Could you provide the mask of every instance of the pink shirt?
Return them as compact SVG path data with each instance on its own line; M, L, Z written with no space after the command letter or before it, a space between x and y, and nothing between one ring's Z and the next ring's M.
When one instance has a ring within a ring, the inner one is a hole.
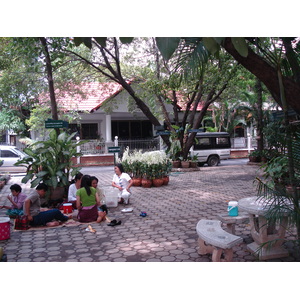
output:
M24 201L25 201L27 197L28 196L22 193L17 194L19 195L13 197L13 200L17 205L18 206L12 205L12 208L22 209Z

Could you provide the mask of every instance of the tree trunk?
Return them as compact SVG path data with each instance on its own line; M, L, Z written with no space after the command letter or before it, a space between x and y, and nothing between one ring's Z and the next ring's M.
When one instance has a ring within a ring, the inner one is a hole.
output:
M256 79L255 87L255 91L257 96L257 101L255 105L257 112L257 150L262 151L264 148L263 129L263 113L262 106L263 102L262 97L262 88L261 81L258 79Z
M45 56L46 64L47 77L49 88L50 97L51 103L51 107L52 119L54 120L58 120L58 116L57 105L55 95L54 85L53 78L51 60L50 55L48 49L47 42L46 38L42 37L38 38L40 39L41 43L43 46Z
M222 46L224 47L226 51L230 54L242 65L264 83L270 92L276 102L282 107L279 84L277 73L277 69L273 67L266 62L259 56L253 52L250 48L248 48L249 52L247 57L244 57L239 54L232 43L230 38L226 38ZM283 76L283 84L284 86L287 104L292 108L300 115L300 85L291 79Z
M157 118L153 115L148 106L137 96L136 96L135 92L129 84L122 78L121 79L120 77L119 82L122 86L129 94L134 100L136 104L141 110L151 123L155 126L159 126L161 125ZM166 144L169 149L170 145L169 136L162 135L161 137Z

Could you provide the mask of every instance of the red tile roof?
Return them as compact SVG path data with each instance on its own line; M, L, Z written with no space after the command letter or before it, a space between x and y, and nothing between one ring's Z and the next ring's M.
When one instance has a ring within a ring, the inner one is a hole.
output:
M73 90L69 88L69 91L56 91L56 100L58 105L69 110L71 109L79 111L87 111L92 112L100 108L103 102L116 95L123 90L123 87L119 84L115 82L108 82L104 83L94 82L89 83L83 83L79 86L77 86ZM49 100L49 94L45 94L40 98L42 103Z
M56 99L59 106L64 108L67 110L76 110L82 112L84 111L93 112L100 108L105 101L110 99L115 96L123 90L123 87L119 84L115 82L107 82L103 83L97 82L91 82L89 83L83 83L75 87L69 87L69 91L56 91ZM176 92L178 100L178 106L184 110L186 101L183 96L180 92ZM45 94L40 97L40 102L44 103L49 100L49 94ZM203 105L200 103L197 108L198 111L202 109ZM128 82L129 84L132 82Z

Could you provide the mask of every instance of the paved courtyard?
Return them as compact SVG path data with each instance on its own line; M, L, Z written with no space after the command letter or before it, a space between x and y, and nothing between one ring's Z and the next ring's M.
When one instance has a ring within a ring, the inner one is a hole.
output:
M133 208L133 213L122 213L123 205L109 209L109 218L123 221L120 226L110 227L105 221L99 224L93 223L92 226L97 233L86 232L87 224L80 224L79 226L50 228L38 230L18 231L11 230L11 239L0 241L0 247L3 247L9 262L211 262L211 255L199 255L197 251L197 236L195 228L197 223L200 219L216 219L216 214L227 212L227 201L236 200L246 197L255 195L255 187L253 183L259 169L255 166L246 164L242 165L230 165L214 167L203 167L197 172L171 172L169 185L156 188L131 187L133 193L129 207ZM234 247L234 253L233 262L253 262L258 260L247 250L246 245L252 242L249 224L241 224L236 227L236 234L242 237L244 242L240 245ZM113 175L113 167L92 168L90 174L98 177L100 186L110 186ZM299 254L294 248L293 242L289 241L284 244L290 253L289 257L271 260L277 262L300 261ZM9 204L6 198L11 184L20 182L22 177L14 175L0 193L0 205ZM25 193L29 192L29 185L21 184ZM141 210L147 212L147 217L140 217ZM0 210L0 216L5 216L5 209ZM84 174L89 174L87 167Z

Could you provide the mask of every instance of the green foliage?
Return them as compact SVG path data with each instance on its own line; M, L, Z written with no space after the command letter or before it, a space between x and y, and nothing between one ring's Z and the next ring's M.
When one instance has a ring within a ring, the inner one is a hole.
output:
M177 49L180 42L180 38L172 37L162 37L160 38L156 38L158 48L165 59L169 60ZM210 38L181 38L186 41L199 44L202 42L213 55L220 49L220 45L224 38ZM235 48L239 53L242 57L247 57L248 53L248 47L246 43L245 38L241 37L232 37L232 42Z
M279 156L277 157L273 157L267 164L263 165L264 178L268 181L270 181L271 186L275 187L276 184L288 185L289 181L288 156Z
M156 43L162 54L165 60L169 60L177 48L180 42L180 39L182 38L176 37L157 37L156 39Z
M69 135L65 132L63 132L58 135L54 129L49 133L49 139L45 141L38 141L25 148L24 151L28 156L17 162L16 165L27 167L27 174L22 180L23 183L27 183L31 179L31 188L35 187L42 182L46 184L50 187L56 188L58 186L67 186L69 183L69 177L77 174L80 168L72 166L72 158L82 156L82 154L77 152L76 147L88 141L81 141L78 143L72 139L76 133Z
M288 218L289 226L296 226L297 230L298 239L300 239L300 211L299 206L300 192L299 194L300 186L300 130L299 126L290 124L285 127L282 122L275 122L270 124L266 131L270 134L267 137L268 141L273 142L272 155L273 157L262 166L263 174L263 179L257 177L257 189L259 197L264 197L265 201L269 208L268 209L267 217L269 223L276 222L282 218L283 214ZM276 127L278 131L272 133L272 126L274 131ZM276 134L278 137L278 141L276 141Z
M208 51L212 54L214 54L220 49L220 45L219 44L215 39L216 38L207 37L203 37L203 42Z
M174 130L175 131L171 131L170 138L171 145L167 153L169 156L171 160L176 161L174 160L179 160L182 154L182 147L180 141L180 136L182 135L183 129L183 128L176 125L172 125L172 127Z
M241 56L246 57L247 57L248 53L248 47L246 43L245 38L241 37L232 37L231 39L234 46L237 51L238 51Z
M261 153L262 155L261 151L257 150L252 151L249 155L251 157L261 157Z
M15 111L9 109L3 106L0 112L0 131L12 130L16 132L16 133L23 132L26 128L24 123L23 123L19 113ZM0 103L1 105L1 101Z

